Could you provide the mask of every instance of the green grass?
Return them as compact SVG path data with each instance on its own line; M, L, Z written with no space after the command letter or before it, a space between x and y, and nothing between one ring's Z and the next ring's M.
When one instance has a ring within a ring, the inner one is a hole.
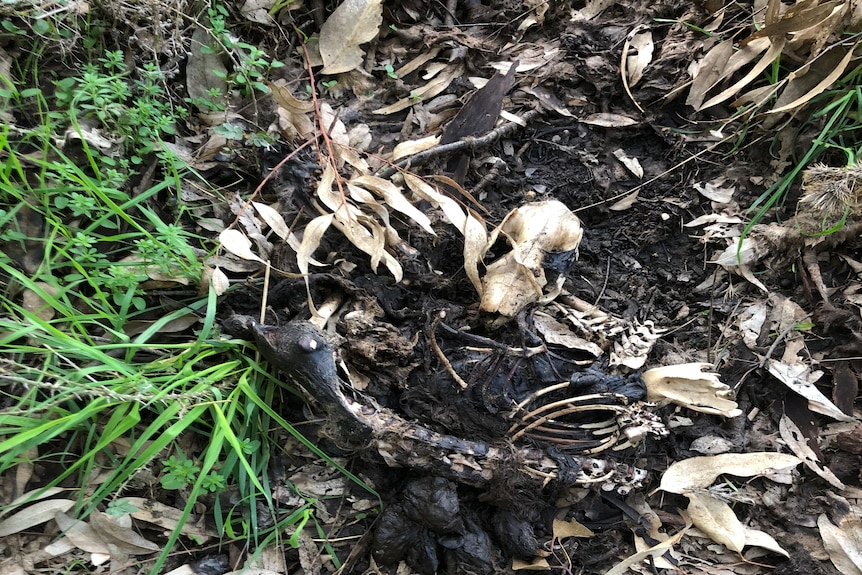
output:
M193 232L180 191L190 171L164 144L188 112L171 104L156 63L129 70L122 51L107 52L75 74L53 80L52 89L44 92L44 73L22 69L0 86L0 111L11 119L0 127L0 403L0 479L37 466L43 479L30 502L52 487L63 486L75 497L74 517L84 518L95 509L127 514L122 497L137 488L144 494L175 491L184 502L180 524L163 545L163 551L146 569L158 574L182 535L180 531L204 497L213 501L210 518L221 538L246 540L251 549L283 540L299 544L285 533L315 520L312 499L294 510L279 509L272 497L269 463L291 436L361 485L361 481L331 460L273 409L291 389L257 364L247 343L224 336L216 325L217 295L207 286L205 260L217 250L217 242ZM211 495L229 489L238 494L239 503L226 509ZM260 508L276 519L272 527L261 528ZM262 76L250 75L244 80L255 86Z
M862 113L862 64L848 73L831 89L815 97L811 103L812 109L798 131L813 127L817 134L802 155L796 158L792 168L755 200L748 210L755 212L744 230L743 237L774 207L780 202L805 169L810 166L828 152L839 152L848 167L856 164L862 148L859 147L862 125L857 121ZM823 231L837 231L842 226L838 225Z

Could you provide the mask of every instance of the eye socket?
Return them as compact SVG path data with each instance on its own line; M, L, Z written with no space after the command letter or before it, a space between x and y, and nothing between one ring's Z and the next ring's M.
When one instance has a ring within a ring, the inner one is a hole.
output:
M300 338L297 343L301 350L306 353L313 353L317 351L323 347L324 343L319 339L312 336L305 336Z

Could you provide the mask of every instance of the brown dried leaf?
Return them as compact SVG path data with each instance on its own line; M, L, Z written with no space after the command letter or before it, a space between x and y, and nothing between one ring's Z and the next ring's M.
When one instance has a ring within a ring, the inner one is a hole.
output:
M711 485L719 475L726 474L742 477L766 475L796 466L802 461L795 456L774 452L752 452L748 453L735 453L695 457L673 463L663 474L659 488L665 491L680 494L687 494L693 491L705 489Z
M809 409L813 411L840 421L856 421L856 419L843 413L813 384L823 376L823 371L815 370L801 360L792 364L770 358L767 363L767 368L770 374L807 400Z
M638 124L637 120L627 116L611 113L594 113L580 120L582 123L604 127L624 127Z
M276 24L269 12L275 4L275 0L246 0L241 7L240 11L247 20L261 24L270 26Z
M730 63L725 71L727 77L762 52L765 44L769 46L767 51L745 76L732 85L697 108L699 111L718 104L732 97L756 78L765 70L774 63L775 59L781 54L785 44L784 37L772 40L766 39L757 39L731 56Z
M714 46L698 64L698 71L694 79L685 103L695 109L699 109L709 90L724 77L726 67L734 51L733 39L729 39Z
M319 49L324 65L323 74L336 74L350 71L356 68L362 63L364 52L359 46L375 38L382 23L382 0L344 0L322 25L319 36Z
M219 97L215 98L214 103L226 105L229 92L226 79L228 71L222 58L222 52L214 44L209 32L202 26L196 26L191 38L186 67L186 86L189 96L192 100L196 99L214 101L213 94L220 93Z
M687 532L691 525L689 522L685 527L672 536L650 548L636 553L616 565L604 574L607 575L625 575L632 569L639 564L652 558L656 558L661 557L672 550L674 545L676 545Z
M229 280L225 273L218 266L211 269L211 276L210 281L216 294L220 296L224 294L230 286Z
M807 92L793 101L782 105L782 97L787 93L791 93L791 86L793 86L794 79L792 78L776 104L776 107L769 111L771 113L779 113L795 109L805 104L813 98L829 88L833 83L839 79L854 56L854 50L847 50L847 52L839 63L823 79Z
M843 10L846 4L845 0L834 0L827 2L798 2L783 13L779 19L762 27L740 42L740 45L744 47L754 40L768 37L774 39L816 27L823 27L826 20L837 10ZM835 28L829 28L827 32L832 33Z
M440 141L440 136L428 136L420 139L402 142L396 145L392 153L392 162L435 147Z
M596 357L603 355L603 350L598 345L578 336L565 324L542 312L536 312L533 316L533 321L536 329L547 343L555 345L560 345L568 348L586 352Z
M625 59L625 73L629 86L635 86L640 80L646 67L652 60L654 49L654 45L651 31L647 29L636 33L626 40L626 47L628 51L635 51L633 55L627 55Z
M74 506L75 502L67 499L48 499L50 500L38 501L0 522L0 537L5 537L31 528L53 519L56 513L62 513Z
M245 260L254 261L265 263L265 261L251 251L251 241L241 232L235 229L229 229L219 233L219 239L225 249L229 252Z
M72 518L63 513L57 512L54 518L63 534L66 537L78 548L89 553L94 553L110 555L110 549L102 537L86 522Z
M55 316L55 310L49 301L43 298L43 294L52 298L56 297L59 288L45 282L35 282L34 285L41 289L41 293L29 288L23 290L22 299L23 307L44 321L49 321Z
M386 251L386 232L380 224L365 214L333 188L335 181L335 172L332 166L328 164L317 187L317 196L333 213L331 223L355 246L370 256L372 269L376 270L381 260L396 279L399 282L403 276L403 271L397 260Z
M596 534L585 526L575 520L563 521L558 519L554 519L553 524L553 533L555 538L560 539L570 537L592 537Z
M287 80L280 79L267 84L272 94L273 98L279 106L278 112L280 120L280 128L287 137L293 137L294 133L299 136L304 136L314 131L314 125L309 115L314 109L313 102L300 100L294 97L287 85Z
M323 235L332 223L333 218L333 214L324 214L313 219L305 226L301 243L297 252L297 265L302 275L307 277L309 270L309 265L312 261L312 256L314 252L319 246Z
M796 424L784 413L779 422L779 431L782 438L793 453L799 457L808 468L832 485L832 486L842 490L846 487L827 467L820 462L817 455L808 443L808 440Z
M131 528L120 525L110 516L98 511L93 511L90 515L90 525L106 543L113 546L123 553L130 555L143 555L162 549L159 545L146 539Z
M447 89L449 85L455 78L460 77L463 71L463 65L458 64L454 65L446 65L443 73L436 74L434 78L425 86L412 90L409 96L385 107L374 110L372 114L385 115L395 113L408 108L417 103L431 99Z
M431 226L430 219L407 200L400 188L390 181L371 175L363 175L351 180L353 184L366 187L380 195L386 203L393 209L403 214L415 222L426 231L432 235L436 235Z
M202 543L217 536L217 534L205 525L194 522L182 520L183 510L150 499L137 497L127 497L122 499L137 509L130 514L134 519L157 525L171 532L180 525L183 534L194 537L198 542Z
M819 516L817 522L820 534L831 561L838 571L844 575L862 575L862 523L858 518L845 517L838 526L834 525L825 514Z
M699 412L727 417L736 417L742 414L735 401L730 399L731 389L720 381L718 374L702 371L706 368L711 368L711 364L701 363L688 363L661 367L648 370L643 374L643 380L646 386L648 401L655 402L673 403Z
M257 202L252 202L252 204L259 215L276 234L283 240L287 240L291 235L290 230L282 215L270 206Z
M464 237L464 246L463 251L465 272L479 295L483 295L483 287L478 270L479 264L487 251L489 244L488 234L484 222L468 211L464 210L459 203L452 198L439 192L429 184L417 176L408 173L404 175L405 182L412 191L420 197L431 203L433 207L441 209L445 216L458 230Z
M694 525L715 541L724 545L730 549L738 552L742 551L746 541L745 527L741 523L729 505L725 502L714 497L707 492L695 492L687 494L689 504L687 511Z

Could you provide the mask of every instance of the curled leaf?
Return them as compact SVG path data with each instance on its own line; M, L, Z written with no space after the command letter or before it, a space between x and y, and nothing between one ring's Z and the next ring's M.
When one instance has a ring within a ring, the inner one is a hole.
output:
M647 389L647 400L651 402L672 403L703 413L733 417L741 415L736 402L730 399L731 391L729 387L720 381L718 374L702 371L713 366L705 363L690 363L659 367L645 371L642 377Z
M229 252L243 259L265 263L262 259L251 251L251 241L241 232L235 229L228 229L220 232L219 239L225 249Z

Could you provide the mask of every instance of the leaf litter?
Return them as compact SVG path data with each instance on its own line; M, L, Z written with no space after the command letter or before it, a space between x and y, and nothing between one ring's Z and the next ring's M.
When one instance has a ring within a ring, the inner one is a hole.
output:
M858 403L830 398L838 372L834 361L859 355L858 269L852 272L854 234L815 235L832 195L804 198L793 218L756 227L741 246L744 203L755 179L704 168L673 184L647 186L668 168L654 157L670 147L650 130L677 115L673 99L686 90L687 113L753 101L775 116L795 112L829 87L852 62L856 39L836 43L836 35L853 17L852 3L809 1L786 5L772 0L736 21L725 10L698 14L698 25L716 36L695 36L681 23L688 11L592 1L577 9L526 2L515 15L502 6L473 6L455 15L405 3L399 7L372 0L346 0L320 22L316 53L302 63L346 86L368 80L372 97L308 95L286 79L270 82L272 109L266 122L293 146L312 136L332 144L280 168L282 180L262 193L241 187L227 214L199 203L218 230L222 253L212 260L212 283L224 294L230 281L222 268L245 278L267 264L300 276L308 304L285 303L278 313L285 320L313 312L335 286L347 287L350 303L328 324L348 362L357 362L368 387L362 390L446 431L501 439L493 427L523 380L562 385L632 418L638 395L625 385L642 383L648 411L690 420L662 439L614 443L634 470L646 464L669 499L623 492L568 485L520 498L506 490L480 495L453 485L427 497L455 493L458 527L431 527L406 514L417 552L383 567L388 572L574 568L617 574L651 561L660 569L693 569L680 550L716 573L744 557L753 573L765 560L792 567L827 557L841 573L859 572L859 454L827 444L821 429L832 421L858 423ZM64 514L72 501L58 498L32 504L0 521L7 535L53 521L94 563L152 552L158 545L96 512L83 524ZM476 195L478 148L381 178L379 168L446 145L446 128L465 110L486 122L478 133L458 133L449 139L470 142L493 130L503 113L516 115L533 106L554 112L493 144L506 169ZM571 413L548 416L535 437L565 429L574 454L607 430L633 429L630 421L568 418ZM686 69L660 66L673 50L666 27L621 18L613 10L678 19L673 32L699 45ZM361 316L376 337L390 328L419 349L393 349L336 335ZM299 532L296 559L305 572L336 571L305 532ZM735 453L691 457L691 439L704 428L726 437ZM768 91L754 83L780 56L788 53L800 65ZM193 50L187 77L218 88L219 65ZM486 524L512 525L515 533L545 533L542 546L519 558L515 538ZM398 484L387 491L388 510L429 503ZM794 516L781 516L780 505L795 506L815 539L794 547ZM249 21L272 23L276 5L248 3L242 13ZM333 541L342 524L331 506L316 508ZM663 511L648 542L636 531L653 506ZM306 454L294 466L291 485L312 490L301 474L316 463ZM225 142L212 134L206 168L231 171L214 158ZM355 458L368 481L386 485L381 469ZM760 498L737 503L727 489L741 484ZM324 495L357 499L344 482L337 480ZM466 178L445 178L453 159L466 160ZM477 24L470 32L442 25L456 15ZM372 571L385 546L353 562ZM485 93L464 82L466 70L483 75ZM169 530L172 507L162 507L154 524ZM599 411L567 395L568 410ZM700 246L683 234L706 224ZM598 566L585 560L600 551L614 559ZM819 503L817 497L843 501L842 512ZM439 366L433 378L422 377L419 364ZM855 195L846 203L852 225L859 203ZM595 379L571 377L585 368L597 369ZM384 47L390 51L391 74L380 64ZM803 481L817 484L818 496L802 493ZM603 520L612 516L628 529L609 529ZM620 192L632 200L603 209ZM797 283L785 273L794 266L801 272ZM296 292L296 279L287 277L285 290ZM479 404L459 412L451 403ZM436 329L452 328L435 343ZM529 364L529 377L512 376ZM495 92L494 80L512 85ZM450 374L468 385L451 386ZM778 489L785 502L766 496Z

